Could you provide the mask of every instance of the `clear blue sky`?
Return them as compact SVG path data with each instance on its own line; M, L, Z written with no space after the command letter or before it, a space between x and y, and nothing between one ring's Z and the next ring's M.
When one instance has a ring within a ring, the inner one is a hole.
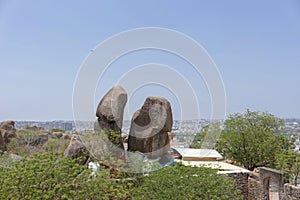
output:
M7 0L0 0L0 120L10 119L19 120L39 120L72 119L72 91L77 72L81 64L90 51L99 43L112 35L129 29L149 26L169 28L182 32L193 38L205 48L218 66L224 82L227 96L227 113L242 112L247 108L254 110L268 111L280 117L286 118L295 117L300 119L300 1L296 0L236 1L229 0L223 1L162 1L158 0L144 1L55 1L51 0L39 1L28 0L24 1ZM158 60L171 65L178 62L166 55L161 55L156 52L142 52L144 53L128 56L124 61L123 65L139 60L135 64L140 64ZM163 90L155 87L145 87L136 93L131 103L131 113L138 108L147 94L163 95ZM205 89L202 94L200 85L198 97L203 99L201 105L203 112L201 117L205 118L209 117L208 98ZM98 86L96 98L100 98L113 84L109 82ZM107 81L118 73L118 69L122 64L121 60L107 75ZM170 93L165 96L171 99L176 119L177 111L177 104ZM186 71L185 76L193 82L195 78Z

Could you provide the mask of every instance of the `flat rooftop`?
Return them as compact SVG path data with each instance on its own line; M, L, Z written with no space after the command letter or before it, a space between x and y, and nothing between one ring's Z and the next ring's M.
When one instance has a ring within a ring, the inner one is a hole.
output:
M187 161L196 161L211 160L209 161L215 160L219 160L223 159L222 155L217 151L213 149L200 149L182 148L177 148L171 147L174 149L182 156L182 160Z
M176 162L180 162L186 166L203 167L208 167L213 169L217 169L220 171L217 173L221 174L238 173L246 173L250 172L250 171L244 168L234 165L220 161L189 161L179 160L175 160Z

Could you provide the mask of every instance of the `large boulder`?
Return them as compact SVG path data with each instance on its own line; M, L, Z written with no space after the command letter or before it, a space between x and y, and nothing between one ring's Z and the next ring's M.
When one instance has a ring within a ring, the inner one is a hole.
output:
M16 137L16 135L15 122L11 120L7 120L9 121L4 121L0 123L0 129L2 137L5 143L11 142L10 141L10 139Z
M121 131L123 120L123 115L125 106L127 102L127 94L125 90L120 86L115 86L107 92L100 102L97 109L96 114L97 115L98 119L95 124L94 128L96 132L101 132L107 135L107 138L115 145L122 149L124 149L121 135Z
M85 146L82 142L78 135L73 135L71 138L70 144L69 145L66 149L64 153L64 156L72 159L78 159L77 161L78 163L83 165L84 163L85 165L88 160L89 156L89 153Z
M168 132L171 132L173 123L172 110L169 101L163 98L159 97L154 97L152 96L147 98L142 107L142 108L135 112L132 119L128 141L128 151L138 151L144 153L149 158L155 158L160 157L167 154L170 149L170 142Z

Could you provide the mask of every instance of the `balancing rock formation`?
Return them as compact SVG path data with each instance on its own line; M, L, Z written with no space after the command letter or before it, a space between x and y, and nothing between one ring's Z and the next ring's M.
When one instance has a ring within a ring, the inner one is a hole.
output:
M149 96L143 104L142 108L135 112L132 119L128 141L128 151L138 151L143 153L149 158L155 158L168 156L168 152L170 149L170 142L168 134L172 130L173 120L171 106L168 100L160 97Z
M113 157L119 157L124 156L124 148L122 139L121 132L123 121L124 108L127 102L127 94L125 90L120 86L115 86L107 92L100 102L96 111L96 115L98 119L95 123L94 128L96 133L102 132L100 134L105 134L107 139L112 143L110 144L104 141L103 143L104 147L101 149L108 149L111 151L113 151L112 154Z

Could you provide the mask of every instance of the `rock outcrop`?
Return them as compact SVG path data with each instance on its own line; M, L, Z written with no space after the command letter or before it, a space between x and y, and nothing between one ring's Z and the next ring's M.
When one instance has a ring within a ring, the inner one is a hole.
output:
M66 149L64 153L64 156L73 159L77 159L78 163L83 165L84 164L86 163L89 157L89 153L85 146L82 142L78 135L73 135L72 137L69 145Z
M53 131L52 136L56 138L60 138L63 137L63 133L61 132L54 132Z
M151 97L153 96L147 98L142 107L142 108L135 112L132 119L130 131L128 141L128 151L138 151L146 154L148 158L154 158L161 157L166 155L170 149L170 141L167 133L172 131L173 120L171 106L168 100L160 97Z
M1 122L0 127L1 134L5 144L6 144L11 141L10 140L10 139L16 137L16 135L15 122L10 120L6 121Z

